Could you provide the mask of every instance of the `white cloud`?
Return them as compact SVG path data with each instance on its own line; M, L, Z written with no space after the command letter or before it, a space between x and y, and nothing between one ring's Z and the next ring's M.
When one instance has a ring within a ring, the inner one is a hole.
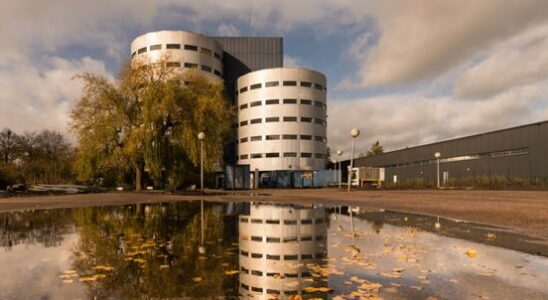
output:
M301 58L300 57L296 57L285 54L284 55L283 59L284 65L284 67L301 67L308 68L311 66Z
M455 85L455 94L460 97L473 98L488 97L510 88L539 81L545 80L548 76L548 25L544 25L526 32L518 36L498 45L486 58L464 72Z
M219 36L238 36L241 34L240 33L239 29L232 24L222 23L218 26L216 34Z
M328 118L328 144L332 149L341 148L348 154L351 139L349 132L351 128L358 127L363 132L357 142L356 153L365 152L373 142L379 140L387 150L391 150L433 142L455 137L490 131L545 119L548 115L548 106L545 101L548 90L548 85L544 82L534 85L524 86L507 91L482 101L463 101L446 97L439 97L429 98L411 94L382 96L363 99L359 98L351 100L334 100L329 103ZM536 109L537 105L544 109Z
M412 0L410 1L384 1L380 4L370 7L370 12L377 23L378 41L371 42L368 38L369 32L363 33L351 48L350 54L359 62L359 78L357 82L363 86L374 86L401 85L433 78L471 59L474 55L498 42L509 38L533 26L547 22L548 2L540 0L508 0L503 3L494 0L478 1L444 1Z
M82 83L73 78L76 74L87 72L103 75L110 76L103 62L87 57L77 60L69 60L57 57L42 57L43 65L37 65L23 58L11 62L12 67L4 72L0 72L0 91L0 127L7 127L19 132L46 129L52 129L67 133L69 114L75 101L81 93Z

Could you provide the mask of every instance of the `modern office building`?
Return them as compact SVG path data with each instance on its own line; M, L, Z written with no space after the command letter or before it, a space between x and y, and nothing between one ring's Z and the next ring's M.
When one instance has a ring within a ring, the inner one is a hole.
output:
M239 244L240 250L239 259L240 271L239 275L240 293L246 299L270 299L274 297L284 298L290 295L301 295L305 288L318 284L319 280L312 281L311 266L320 266L327 253L327 213L325 208L317 207L304 207L288 205L252 203L250 209L250 215L239 215Z
M548 121L536 123L469 136L425 145L397 150L374 156L355 159L355 166L360 167L366 166L377 167L384 167L386 182L395 184L417 179L424 179L435 185L438 172L437 171L438 160L435 156L436 152L440 153L439 162L440 169L439 173L441 184L445 185L460 181L481 177L493 179L499 177L519 179L532 184L548 182ZM347 171L348 161L343 163L343 170Z
M194 33L182 31L159 31L147 33L136 38L131 44L131 53L132 61L140 61L144 63L152 63L163 58L167 59L166 63L168 67L173 67L176 72L182 73L187 70L199 70L203 74L211 78L218 79L222 79L223 75L223 50L221 44L213 38Z
M249 73L238 78L237 85L238 125L238 164L248 164L252 170L266 171L293 170L321 170L325 167L327 114L326 95L326 77L318 72L302 68L274 68L261 70Z
M211 37L184 31L159 31L144 34L136 38L131 45L131 58L136 62L152 63L166 57L168 66L173 67L177 73L183 73L189 70L197 71L214 80L224 80L225 87L230 100L238 109L238 117L234 122L237 129L235 142L225 149L224 162L228 164L249 164L252 171L289 171L302 170L311 171L324 169L326 150L326 77L318 72L301 68L283 68L283 39L276 37Z

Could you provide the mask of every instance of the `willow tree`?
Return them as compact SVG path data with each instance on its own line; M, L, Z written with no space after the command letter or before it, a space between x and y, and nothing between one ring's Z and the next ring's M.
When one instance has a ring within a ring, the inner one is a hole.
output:
M233 113L226 99L222 82L209 79L195 71L189 71L181 74L167 65L167 58L163 58L154 63L147 62L124 66L116 79L112 80L102 76L86 73L78 76L84 83L83 93L71 114L72 121L71 125L78 138L78 145L76 170L80 180L91 180L110 172L134 175L136 190L140 190L144 170L157 183L168 179L172 185L177 185L179 175L195 171L194 167L199 161L199 142L196 137L198 131L204 131L207 136L205 143L205 169L211 172L220 160L224 143L229 137Z

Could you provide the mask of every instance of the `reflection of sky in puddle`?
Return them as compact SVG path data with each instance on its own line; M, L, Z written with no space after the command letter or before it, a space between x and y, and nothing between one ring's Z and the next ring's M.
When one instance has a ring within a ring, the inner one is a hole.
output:
M356 275L372 281L379 282L386 287L396 287L390 293L382 292L381 296L388 299L401 297L396 291L403 292L409 297L410 292L418 298L423 298L433 295L442 298L467 299L479 299L488 297L490 299L546 299L546 282L548 282L548 260L545 258L458 239L443 237L432 233L384 224L377 235L373 223L359 218L354 218L354 224L358 237L354 239L356 247L360 249L364 261L373 260L376 268L367 270L354 263L344 264L339 268L350 276ZM350 230L350 219L345 214L337 219L333 214L329 231L329 257L334 258L350 257L349 253L345 251L345 247L353 243L351 236L341 233L340 228L345 232ZM470 249L476 250L478 256L472 259L465 254ZM393 269L403 269L398 278L398 272L393 272ZM344 292L352 291L352 287L347 287Z
M548 259L515 251L438 235L408 227L401 227L354 218L355 238L350 233L350 216L332 214L326 217L324 208L258 205L250 213L240 214L250 209L239 205L208 203L205 214L207 258L199 256L200 213L198 204L178 203L102 208L84 208L10 215L10 225L0 227L0 277L0 299L87 299L96 295L100 298L129 299L137 296L163 298L177 297L236 296L240 293L254 294L256 300L261 293L249 293L251 287L265 290L303 294L304 299L314 297L333 298L339 295L377 295L385 299L425 299L432 296L442 299L547 299ZM97 265L113 266L114 270L107 278L90 282L64 283L60 277L65 270L74 269L85 276ZM307 294L302 291L323 287L334 289L328 294ZM466 253L471 248L477 252L476 258L470 258ZM382 284L380 290L365 290L376 283ZM251 259L251 253L264 253L261 259ZM328 258L323 259L326 247ZM8 215L0 214L0 221ZM242 291L242 282L248 289ZM242 249L247 256L242 258Z

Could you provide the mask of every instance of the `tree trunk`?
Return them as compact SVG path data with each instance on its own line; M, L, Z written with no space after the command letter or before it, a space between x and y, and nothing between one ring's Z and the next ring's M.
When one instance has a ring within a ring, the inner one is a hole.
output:
M137 191L141 191L142 189L141 180L142 182L142 171L140 167L138 166L136 166L135 169L135 190Z

